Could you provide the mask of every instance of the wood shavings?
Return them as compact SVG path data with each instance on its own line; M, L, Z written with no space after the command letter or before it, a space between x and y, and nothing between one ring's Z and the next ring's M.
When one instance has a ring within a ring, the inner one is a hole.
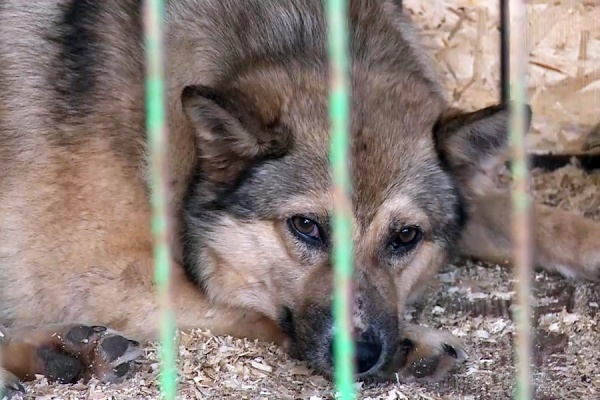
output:
M570 152L585 151L584 137L600 120L600 76L597 69L600 61L600 2L594 1L557 0L552 1L527 1L528 21L528 44L530 53L529 84L530 103L533 110L532 130L528 138L528 145L531 152ZM425 42L439 64L439 72L446 86L452 105L472 109L479 108L498 102L500 98L500 75L499 2L495 0L436 0L425 2L414 0L404 0L407 11L422 30Z

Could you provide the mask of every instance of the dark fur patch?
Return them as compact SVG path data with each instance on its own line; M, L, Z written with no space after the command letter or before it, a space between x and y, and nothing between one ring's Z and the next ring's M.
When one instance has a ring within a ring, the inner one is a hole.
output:
M103 58L100 46L100 39L96 31L100 22L101 2L90 0L72 0L64 10L62 18L59 23L57 28L60 35L57 39L60 46L59 65L58 69L62 74L56 82L54 88L57 93L57 98L64 100L67 113L72 115L81 116L91 112L90 95L97 89L97 80L96 71L101 67Z
M138 141L145 139L145 115L139 110L143 105L143 101L131 102L124 98L118 85L124 82L134 83L128 78L135 74L141 87L144 71L144 61L131 56L141 52L143 37L141 10L142 0L121 0L109 8L102 2L91 0L71 0L57 5L60 13L54 25L49 26L45 38L51 45L49 49L54 49L53 58L46 70L46 80L54 99L49 115L57 126L49 139L53 145L69 148L82 145L91 138L107 138L115 155L120 156L133 169L139 166L141 155ZM103 129L86 127L86 119L93 116L94 124L101 118ZM118 47L111 44L113 40L120 40ZM69 124L69 130L60 128Z
M202 244L197 230L201 229L202 234L210 234L209 230L223 213L235 214L238 218L249 219L254 215L251 200L246 196L239 196L238 192L252 177L257 168L265 161L259 161L236 177L233 181L218 187L206 188L207 183L205 175L198 164L183 199L182 240L184 255L183 265L186 276L200 288L205 291L205 284L200 278L200 267L198 263L200 248Z
M278 324L282 331L287 335L294 341L296 341L297 337L293 314L289 307L284 307L279 318Z
M220 183L216 185L208 180L207 181L206 172L198 165L184 197L184 210L193 216L197 217L212 212L223 212L231 214L242 219L249 219L257 216L254 212L254 207L252 197L246 191L242 190L246 185L253 180L257 171L266 163L275 159L281 158L283 154L267 154L263 157L260 157L248 162L247 167L234 177L231 181Z
M215 194L215 199L209 203L208 208L214 210L219 211L232 212L237 216L243 218L250 218L253 216L251 199L246 196L239 196L238 194L239 190L246 182L250 180L257 169L265 160L256 162L250 167L237 176L235 180L229 184L218 189Z
M80 362L76 358L68 356L48 347L43 347L39 349L38 354L44 366L45 374L49 381L64 384L72 383L79 375L83 367Z
M445 153L441 147L439 136L435 133L438 129L439 120L432 129L432 136L438 160L441 168L450 178L452 182L452 185L455 189L455 195L458 200L455 206L455 212L457 227L460 234L463 231L468 222L469 216L467 210L467 203L465 197L459 188L457 181L454 176L449 162Z

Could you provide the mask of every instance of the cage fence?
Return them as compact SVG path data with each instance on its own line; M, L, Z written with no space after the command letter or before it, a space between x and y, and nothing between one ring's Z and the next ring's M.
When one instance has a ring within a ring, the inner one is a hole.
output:
M160 385L163 398L174 399L177 392L175 338L175 320L171 294L171 258L168 238L170 234L170 212L167 199L168 182L167 149L168 132L166 112L164 64L164 41L165 7L164 0L145 0L144 19L146 53L146 120L148 132L148 145L150 158L151 186L152 230L154 242L155 277L161 320L160 324L161 360Z
M334 195L332 220L334 285L333 310L335 324L334 347L334 371L335 385L341 400L354 399L354 345L351 333L352 285L353 278L351 180L348 165L348 156L350 129L350 81L348 27L348 0L326 0L325 5L328 27L328 47L330 78L329 112L331 125L330 156ZM512 159L511 165L514 182L512 191L514 252L514 264L517 276L517 374L516 397L520 400L531 399L530 349L531 345L529 301L531 272L530 237L530 204L528 166L525 140L526 118L526 79L528 62L527 37L527 15L524 0L501 0L501 95L503 103L510 102L510 124L509 131ZM145 18L148 74L146 86L148 135L152 176L152 189L153 231L155 239L155 274L161 308L161 391L164 398L170 400L175 398L177 390L175 364L175 327L170 295L170 258L167 240L169 213L166 205L167 175L166 154L167 130L165 114L164 74L163 67L164 57L162 40L165 9L163 0L146 0Z

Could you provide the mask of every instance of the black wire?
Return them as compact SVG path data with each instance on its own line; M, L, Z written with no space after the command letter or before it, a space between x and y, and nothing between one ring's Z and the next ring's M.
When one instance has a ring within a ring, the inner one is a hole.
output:
M509 69L510 62L509 58L510 54L509 43L509 4L508 0L500 0L500 52L501 60L500 64L501 72L500 70L501 80L501 100L502 104L507 104L510 98L509 89L510 80Z

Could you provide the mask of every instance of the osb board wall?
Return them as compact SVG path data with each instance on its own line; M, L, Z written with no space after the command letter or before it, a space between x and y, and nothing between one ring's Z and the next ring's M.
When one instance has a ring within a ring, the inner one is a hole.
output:
M600 153L600 129L594 129L600 122L600 0L529 0L527 5L528 19L529 73L528 79L529 98L534 114L531 132L528 139L530 152L579 153L585 150L594 153ZM448 89L449 99L455 105L470 109L486 106L500 101L500 9L499 0L404 0L404 6L423 32L425 44L432 50L438 63L439 71Z

